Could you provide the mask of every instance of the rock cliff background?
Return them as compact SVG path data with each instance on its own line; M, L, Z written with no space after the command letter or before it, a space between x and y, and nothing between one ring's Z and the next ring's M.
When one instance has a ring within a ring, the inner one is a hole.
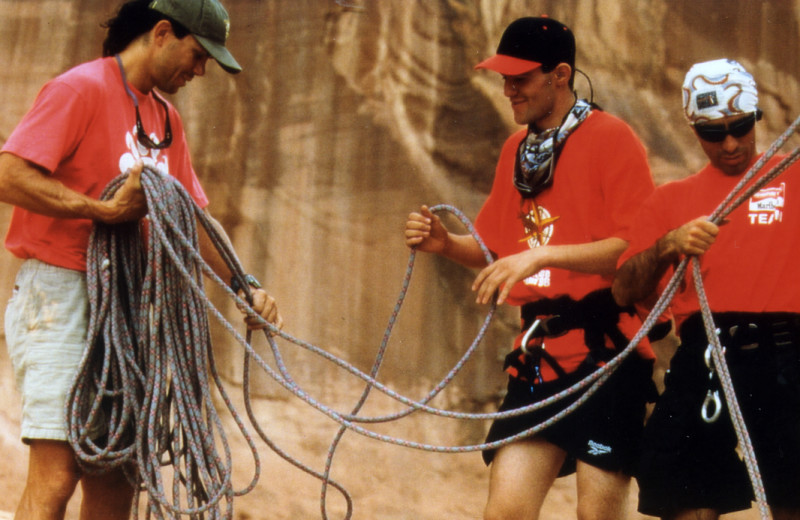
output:
M757 77L766 116L758 131L762 150L800 113L798 34L800 3L795 1L705 0L226 0L232 23L229 47L245 69L232 77L210 62L207 74L171 98L184 118L196 168L212 200L210 210L226 227L244 264L278 300L289 333L348 360L365 371L370 368L401 284L409 254L401 239L405 216L421 204L451 203L473 219L489 189L500 144L515 128L497 74L472 70L475 63L492 54L505 26L516 17L546 13L572 27L578 40L577 66L590 77L595 102L632 124L647 147L656 183L683 176L704 164L704 157L681 117L680 87L685 71L695 62L726 56L740 61ZM348 433L332 474L355 494L355 519L420 519L481 518L488 475L477 455L434 455L382 444ZM46 80L74 65L99 55L104 22L118 3L99 0L0 0L0 144L5 141ZM469 286L474 273L441 260L421 256L380 379L412 398L424 395L456 362L476 334L487 310L473 305ZM290 396L261 372L255 375L259 414L267 430L285 449L320 470L336 426ZM514 309L502 309L477 355L435 403L442 407L467 411L493 410L504 384L500 363L517 322ZM237 518L319 518L318 485L263 448L266 471L257 490L237 502ZM360 386L351 376L290 343L280 343L289 368L313 396L342 411L353 405ZM3 442L1 510L13 510L22 484L26 454L17 441L19 412L3 348L0 438ZM486 425L419 417L378 429L412 440L453 445L481 442ZM214 336L222 370L232 390L241 383L242 349L217 327ZM542 518L574 517L574 480L561 479ZM17 261L1 252L0 300L9 296ZM375 396L365 414L398 408L386 399ZM234 320L237 311L212 287L211 297ZM580 77L575 85L582 96L590 96L590 83ZM331 511L342 513L342 500L330 498ZM11 211L0 206L3 229Z

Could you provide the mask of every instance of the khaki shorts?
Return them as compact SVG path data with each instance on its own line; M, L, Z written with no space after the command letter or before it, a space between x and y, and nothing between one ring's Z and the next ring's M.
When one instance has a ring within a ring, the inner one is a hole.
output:
M14 291L5 312L5 328L8 351L13 366L17 387L22 397L21 438L25 441L32 439L67 440L65 405L67 397L83 356L88 323L88 298L84 273L54 266L35 260L26 260L17 275Z

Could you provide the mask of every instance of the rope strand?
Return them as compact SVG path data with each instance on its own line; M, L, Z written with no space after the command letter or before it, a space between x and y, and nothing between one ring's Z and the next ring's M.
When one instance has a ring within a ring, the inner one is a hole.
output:
M141 177L150 212L145 224L95 225L87 255L87 286L91 310L86 351L67 403L68 439L87 472L122 467L139 490L147 491L146 517L169 518L182 515L232 519L234 497L253 490L262 472L257 448L217 373L206 316L210 313L244 349L243 397L249 422L260 438L279 456L321 481L321 514L327 520L326 498L329 485L343 495L347 504L346 519L352 517L353 500L343 486L330 478L335 452L346 430L387 443L439 453L460 453L498 448L531 435L563 418L591 397L641 341L668 307L686 272L688 260L683 259L642 326L627 347L605 365L571 387L539 403L506 412L466 413L439 409L429 404L455 377L481 343L497 309L493 303L477 335L455 366L420 401L407 398L377 380L389 339L408 290L416 252L410 254L403 284L370 373L362 372L349 363L264 321L210 269L199 254L196 225L199 221L242 286L246 286L244 272L234 252L178 182L146 166ZM252 411L249 376L253 362L290 393L340 425L329 448L324 470L319 472L293 458L266 435ZM521 415L550 405L580 391L580 397L549 420L501 441L465 446L437 446L375 433L361 424L391 422L417 412L464 420L491 420ZM279 337L341 368L364 382L364 389L350 412L340 412L310 397L292 377L276 344ZM250 316L265 325L264 334L277 368L273 368L252 348L250 331L244 339L204 294L203 275L219 286ZM250 483L241 490L232 490L232 451L211 397L213 384L253 454L254 470ZM711 217L717 222L800 157L799 148L741 194L737 195L800 124L800 117L751 170ZM763 519L768 518L756 462L731 386L725 392ZM406 406L400 412L372 417L359 415L373 388ZM448 211L456 215L478 241L489 263L493 259L467 218L450 205L432 206L433 212ZM712 352L715 368L724 386L730 380L718 340ZM707 328L713 324L695 261L695 280ZM108 199L124 181L124 175L111 182L102 195ZM166 465L172 468L171 492L166 493L162 471Z

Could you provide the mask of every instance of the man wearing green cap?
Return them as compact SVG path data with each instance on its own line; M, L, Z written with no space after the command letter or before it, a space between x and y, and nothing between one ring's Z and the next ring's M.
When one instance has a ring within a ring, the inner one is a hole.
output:
M227 13L218 0L128 0L108 23L102 58L79 65L47 83L0 153L0 200L15 206L4 246L23 261L5 317L6 340L22 402L21 437L30 448L28 476L16 519L63 519L66 506L80 481L82 489L81 519L126 519L129 515L133 490L120 469L101 475L82 474L66 438L65 400L85 348L88 316L88 297L86 287L86 252L93 221L114 223L137 220L148 212L139 179L144 164L178 180L201 208L209 203L193 169L180 115L155 90L174 93L196 76L203 76L209 56L228 72L237 73L242 69L225 46L230 26ZM255 310L267 321L280 326L281 319L273 299L263 289L251 287ZM220 277L231 280L231 274L204 231L200 233L201 253ZM127 171L130 175L111 200L98 200L103 189L114 178Z

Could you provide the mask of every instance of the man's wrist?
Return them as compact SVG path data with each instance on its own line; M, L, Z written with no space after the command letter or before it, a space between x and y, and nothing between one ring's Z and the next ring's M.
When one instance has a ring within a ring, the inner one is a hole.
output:
M672 230L656 241L656 261L660 263L670 264L679 259L680 255L674 244L673 237L675 230Z

